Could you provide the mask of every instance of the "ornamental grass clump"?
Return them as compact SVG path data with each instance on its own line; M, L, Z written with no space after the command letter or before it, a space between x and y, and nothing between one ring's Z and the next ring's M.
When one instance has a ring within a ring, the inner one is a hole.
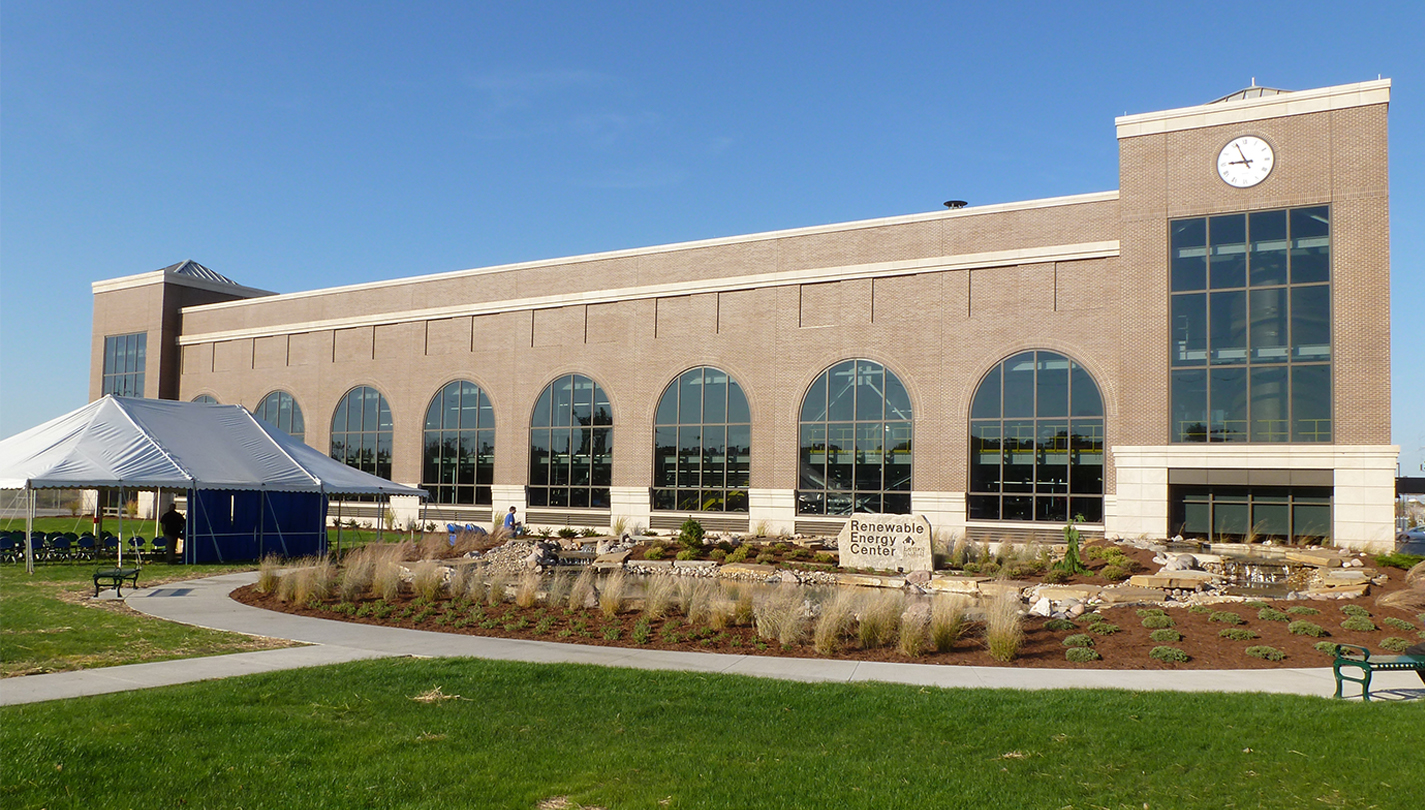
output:
M372 586L372 592L383 600L389 603L399 598L403 584L402 579L402 564L397 560L387 556L376 563Z
M1020 612L1020 601L1017 594L1010 591L1006 591L991 601L986 611L986 642L990 655L997 660L1007 662L1015 659L1024 639L1024 634Z
M930 620L930 609L922 604L913 606L901 616L899 624L898 651L910 658L916 658L924 653L929 642L928 631Z
M444 590L444 577L446 569L442 566L430 560L426 560L414 565L412 572L412 590L421 599L427 602L434 602L439 598Z
M1301 635L1320 638L1329 635L1325 629L1319 625L1305 620L1296 620L1288 624L1288 632L1294 635Z
M859 642L864 650L886 645L898 634L901 615L904 611L904 594L899 591L878 590L864 595L861 604L857 629Z
M604 579L603 588L599 591L598 600L599 608L605 619L613 619L623 610L628 588L628 582L625 574L622 570L618 570Z
M582 609L594 599L595 589L592 566L584 566L572 583L568 592L567 605L570 610L577 611Z
M488 606L494 607L503 603L506 599L509 580L509 574L502 570L491 568L488 572L486 583L485 601Z
M645 592L643 613L646 618L653 621L663 618L674 608L677 588L676 578L670 575L662 573L657 573L648 578L645 583Z
M565 603L572 587L573 578L568 572L558 572L552 576L547 588L545 601L547 605L557 605Z
M282 575L278 578L274 592L277 599L283 603L292 602L295 598L295 594L297 586L297 571L292 570Z
M522 608L532 607L537 602L540 579L540 575L529 570L520 576L515 593L515 603Z
M353 602L358 598L365 595L370 589L374 577L375 563L368 555L358 553L349 556L340 578L338 592L343 602Z
M276 554L268 554L261 559L258 570L258 579L254 589L259 593L266 595L274 592L278 588L280 561Z
M720 589L714 581L706 580L698 580L686 591L685 604L685 615L688 624L696 626L707 624L711 614L714 601L720 596Z
M967 598L961 595L945 595L933 599L930 623L931 642L937 651L946 651L952 648L964 634L968 626Z
M776 588L762 600L755 603L753 608L755 628L759 638L772 639L783 645L795 644L801 639L805 631L804 607L801 595L793 588Z

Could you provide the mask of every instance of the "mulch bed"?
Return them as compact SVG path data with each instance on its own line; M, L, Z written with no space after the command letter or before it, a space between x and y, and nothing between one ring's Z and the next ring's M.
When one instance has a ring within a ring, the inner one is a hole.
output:
M1083 663L1067 663L1063 641L1069 635L1087 632L1085 620L1073 630L1048 630L1040 617L1025 617L1025 640L1018 656L1008 664L991 658L984 644L982 626L974 622L954 648L909 658L892 646L862 649L854 638L847 641L833 659L955 665L1145 670L1180 669L1261 669L1329 666L1330 657L1313 648L1320 641L1356 644L1384 653L1379 642L1391 636L1407 638L1413 644L1422 641L1422 620L1413 612L1376 605L1377 597L1405 587L1404 571L1387 568L1388 584L1372 587L1371 596L1349 600L1273 600L1270 607L1283 612L1294 605L1321 611L1316 615L1287 615L1322 626L1330 634L1321 638L1290 634L1287 622L1258 618L1258 609L1237 602L1214 606L1214 610L1237 612L1245 622L1236 626L1254 631L1260 637L1240 642L1219 638L1219 632L1230 625L1211 621L1209 615L1172 607L1166 610L1183 640L1166 644L1188 654L1187 662L1170 663L1151 658L1148 653L1161 643L1153 641L1138 612L1142 606L1101 608L1098 613L1121 630L1111 635L1092 635L1101 660ZM424 603L407 593L390 604L367 598L345 607L333 601L303 606L279 601L274 594L262 595L249 585L234 592L234 599L256 607L314 617L440 632L621 647L827 659L815 651L810 640L787 646L759 638L752 626L729 626L720 630L688 624L681 614L649 622L646 640L634 641L641 612L628 610L608 620L596 609L569 610L561 605L523 608L508 602L493 607L456 599ZM1371 632L1349 631L1340 626L1345 617L1340 608L1353 603L1369 610L1378 629ZM1246 648L1267 645L1286 654L1279 662L1246 656ZM1381 622L1387 615L1412 623L1414 630L1393 629ZM384 617L352 615L363 607L388 611Z

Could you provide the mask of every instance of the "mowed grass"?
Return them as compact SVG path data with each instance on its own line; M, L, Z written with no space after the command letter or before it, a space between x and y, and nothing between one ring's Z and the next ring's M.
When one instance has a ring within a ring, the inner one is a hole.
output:
M137 613L118 602L95 602L85 598L93 595L92 573L99 567L113 563L78 562L38 564L34 575L26 574L22 565L10 564L0 566L0 677L202 656L286 646L290 643L160 621ZM145 588L162 579L192 578L245 569L241 566L171 566L146 565L138 583Z
M1351 703L1292 696L1093 691L947 690L883 684L807 684L731 676L450 659L404 659L356 663L0 709L0 804L8 808L168 806L302 808L395 807L536 807L542 801L566 796L571 806L709 808L870 807L1187 808L1415 807L1425 788L1419 753L1425 743L1425 705L1418 703Z

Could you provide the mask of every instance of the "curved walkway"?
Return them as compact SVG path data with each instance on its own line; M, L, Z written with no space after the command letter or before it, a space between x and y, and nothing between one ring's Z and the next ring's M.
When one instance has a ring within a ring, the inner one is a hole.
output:
M439 633L298 616L255 608L228 598L233 589L257 581L254 571L217 576L137 590L125 598L130 607L161 619L214 629L306 642L310 646L10 678L0 681L0 705L20 704L381 657L470 657L544 663L580 663L654 670L713 672L802 681L878 681L952 688L1116 688L1140 691L1156 690L1287 693L1330 698L1336 688L1330 667L1302 669L1145 671L952 666L900 663L846 661L621 648ZM1414 673L1378 673L1373 681L1372 698L1420 699L1425 693Z

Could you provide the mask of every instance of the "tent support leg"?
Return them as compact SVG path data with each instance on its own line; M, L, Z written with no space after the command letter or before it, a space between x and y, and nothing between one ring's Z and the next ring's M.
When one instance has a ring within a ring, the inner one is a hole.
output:
M25 550L26 570L27 574L34 574L34 555L32 543L33 526L35 513L35 491L27 485L26 490L26 523L25 536L23 541Z

